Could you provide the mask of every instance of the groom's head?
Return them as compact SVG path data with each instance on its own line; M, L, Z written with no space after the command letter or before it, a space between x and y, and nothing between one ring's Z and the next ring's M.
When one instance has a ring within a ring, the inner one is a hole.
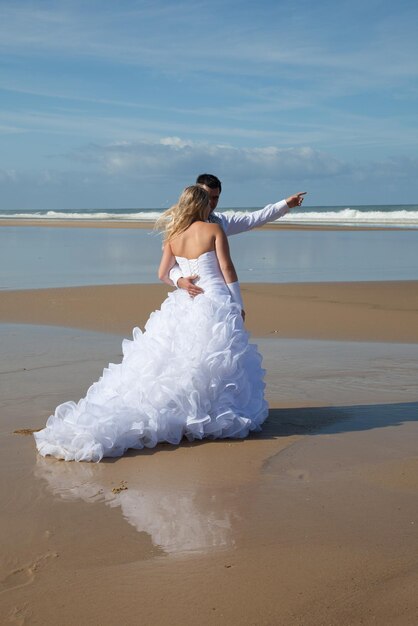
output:
M200 174L196 180L196 184L199 185L205 189L209 196L210 206L212 211L216 208L222 189L222 185L220 180L216 176L209 174Z

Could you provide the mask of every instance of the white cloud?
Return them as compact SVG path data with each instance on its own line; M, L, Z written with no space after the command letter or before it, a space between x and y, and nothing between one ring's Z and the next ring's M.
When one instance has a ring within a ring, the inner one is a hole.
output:
M47 168L18 171L10 169L0 170L1 209L13 208L44 209L105 207L110 208L168 206L178 194L183 186L193 181L198 173L208 171L217 174L224 183L223 206L259 206L299 190L308 190L310 204L382 204L414 202L418 191L418 158L386 158L379 161L356 163L338 160L333 155L306 147L282 148L275 146L252 148L238 148L233 146L198 143L176 137L166 137L159 141L121 142L105 145L91 145L72 155L72 167L61 170Z
M351 161L339 159L329 152L320 151L308 146L285 148L273 145L258 147L239 147L228 144L211 144L173 136L167 136L158 140L120 141L104 144L90 144L68 154L66 159L73 165L65 169L44 168L22 171L14 169L0 169L0 184L23 185L42 187L69 185L77 179L77 184L99 184L102 179L115 186L138 181L147 182L159 180L166 181L174 179L187 182L198 172L207 171L217 173L222 179L236 182L265 181L327 181L331 179L343 181L369 181L375 183L389 179L399 182L413 178L418 180L418 158L401 156L364 161L355 160Z
M308 178L312 176L324 178L342 173L347 171L347 165L330 155L308 147L284 148L273 146L250 148L241 148L230 145L217 145L181 139L177 137L165 137L158 141L119 142L106 145L92 145L73 155L74 159L96 164L110 176L144 178L150 176L182 176L186 181L190 176L190 172L205 170L224 172L224 176L234 179L274 179L285 177L299 177Z
M17 182L19 176L18 175L17 171L13 169L0 169L0 183L12 183Z
M377 182L384 180L391 180L399 185L399 194L401 195L404 191L402 187L408 180L418 180L418 157L409 157L402 156L385 158L379 161L373 161L362 164L357 164L353 166L353 176L355 180L360 180L364 181Z

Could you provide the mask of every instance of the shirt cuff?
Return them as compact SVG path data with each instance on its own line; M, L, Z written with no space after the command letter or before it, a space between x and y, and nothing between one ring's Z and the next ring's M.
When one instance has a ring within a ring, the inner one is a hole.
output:
M178 287L177 283L179 279L183 277L180 269L178 266L174 266L170 271L169 273L169 277L173 284Z

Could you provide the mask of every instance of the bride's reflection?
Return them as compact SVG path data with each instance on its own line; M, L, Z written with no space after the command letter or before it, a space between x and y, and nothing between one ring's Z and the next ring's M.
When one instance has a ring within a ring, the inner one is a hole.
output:
M35 471L36 476L47 481L50 492L66 500L79 499L91 503L103 501L110 507L120 507L123 516L137 531L149 534L154 545L162 549L168 554L196 551L201 552L216 548L226 548L234 545L233 524L239 517L235 507L237 498L234 490L203 488L192 481L186 485L183 476L174 484L172 475L169 482L154 478L148 481L142 472L136 475L129 471L129 482L121 481L115 484L111 466L104 464L68 463L38 456Z

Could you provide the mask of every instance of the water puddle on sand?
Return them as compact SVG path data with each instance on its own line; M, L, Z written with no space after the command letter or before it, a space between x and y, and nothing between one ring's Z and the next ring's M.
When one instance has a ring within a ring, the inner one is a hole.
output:
M257 340L267 372L267 396L273 408L261 434L242 442L213 442L177 447L161 446L151 451L132 453L121 459L105 461L97 465L60 462L36 456L32 438L12 435L13 430L40 428L56 404L65 400L79 398L110 361L120 358L120 337L78 330L35 326L1 325L0 335L7 359L3 363L0 379L4 389L0 410L3 446L10 445L21 453L19 469L27 483L28 497L13 495L15 477L9 471L8 486L9 515L33 512L47 506L51 496L57 505L65 503L66 517L60 531L65 534L72 523L71 501L81 503L73 522L82 523L83 515L104 524L103 506L120 515L120 523L115 522L118 534L127 522L133 531L147 536L145 558L201 553L231 549L262 532L275 536L274 526L280 517L284 525L291 521L285 511L297 513L291 503L307 496L306 487L326 476L334 476L344 454L357 468L366 461L378 433L389 428L404 441L400 426L406 422L412 427L417 414L418 345L270 339ZM16 581L24 585L29 579L24 570L16 568L3 581L6 586ZM43 533L45 522L37 512L30 521ZM4 454L3 476L7 476L10 467ZM353 432L357 438L352 445L347 445ZM262 460L270 458L260 474ZM410 454L403 446L401 456ZM366 431L372 439L363 438ZM112 549L118 551L117 541Z
M144 467L139 454L134 456L122 471L126 479L115 479L113 464L102 463L99 467L83 464L59 462L38 457L35 472L36 477L45 480L51 493L67 501L80 500L90 504L103 503L114 509L118 509L125 520L140 533L146 533L151 539L153 546L159 549L158 556L165 555L208 552L208 550L233 547L235 542L233 526L238 523L243 513L239 508L239 489L202 486L196 473L188 476L180 469L180 475L166 479L163 466L159 472L158 458ZM176 469L163 463L171 473Z

